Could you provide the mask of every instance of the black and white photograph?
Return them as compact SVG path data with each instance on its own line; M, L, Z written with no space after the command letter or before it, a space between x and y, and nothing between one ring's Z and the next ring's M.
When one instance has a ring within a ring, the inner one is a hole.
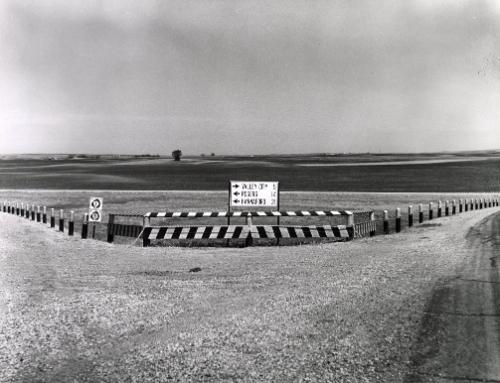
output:
M0 383L228 382L437 383L500 383L500 0L0 0Z

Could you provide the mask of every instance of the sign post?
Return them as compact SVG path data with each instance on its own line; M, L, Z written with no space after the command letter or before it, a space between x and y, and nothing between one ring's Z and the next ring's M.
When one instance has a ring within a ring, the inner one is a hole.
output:
M231 212L232 208L247 208L270 207L279 210L279 182L275 181L229 181L229 212ZM276 218L279 225L279 217Z
M99 197L91 197L89 203L88 223L92 222L93 229L92 234L92 238L96 237L95 236L95 223L97 222L101 222L102 220L103 198Z

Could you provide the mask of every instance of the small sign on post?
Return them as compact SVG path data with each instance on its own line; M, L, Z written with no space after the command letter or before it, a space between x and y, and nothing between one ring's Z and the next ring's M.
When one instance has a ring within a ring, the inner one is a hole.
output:
M99 197L92 197L90 198L89 207L89 222L102 222L102 218L103 198Z
M230 181L229 186L229 204L228 202L229 212L233 208L245 208L270 207L279 210L279 182L275 181ZM279 223L279 216L278 218L278 225Z

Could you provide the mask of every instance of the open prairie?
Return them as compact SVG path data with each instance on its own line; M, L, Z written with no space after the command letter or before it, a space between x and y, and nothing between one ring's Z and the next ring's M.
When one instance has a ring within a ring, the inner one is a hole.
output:
M0 161L0 189L66 189L87 190L92 189L145 190L227 190L227 182L231 179L254 180L280 180L281 190L296 191L449 192L486 192L500 189L500 154L496 152L478 152L472 153L410 155L397 154L375 155L330 155L226 157L188 157L176 162L169 158L99 156L95 157L63 156L28 156L6 157Z
M442 218L404 230L400 235L367 237L353 242L290 247L206 248L190 249L123 246L134 239L118 239L119 245L70 237L44 225L12 215L1 214L0 257L0 382L45 381L57 382L174 381L218 382L243 381L441 382L441 377L463 381L496 378L500 374L496 358L500 343L491 318L498 314L496 254L500 245L497 234L499 207ZM408 158L387 157L377 162L361 158L350 162L309 158L286 161L259 158L187 159L177 163L165 158L79 159L5 158L0 165L0 199L75 211L77 235L90 196L104 197L104 221L97 229L97 239L105 240L107 213L143 214L149 211L207 211L227 210L227 179L281 180L284 190L281 194L281 210L375 210L379 218L382 209L390 210L393 225L394 208L423 203L426 215L428 202L491 196L499 187L500 158L492 156L457 158L419 158L408 164ZM462 349L463 344L472 345L456 359L448 350ZM477 296L467 295L469 285L480 281ZM472 319L450 319L450 313L470 313Z

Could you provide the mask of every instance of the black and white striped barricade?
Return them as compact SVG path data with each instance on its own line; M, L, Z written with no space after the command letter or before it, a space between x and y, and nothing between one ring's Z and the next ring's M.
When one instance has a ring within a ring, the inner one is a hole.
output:
M463 207L464 209L463 204L463 200L461 199L459 199L459 213L462 213L463 211Z
M36 219L36 215L35 206L33 203L31 206L31 221L35 221Z
M349 226L354 225L354 212L342 210L340 211L314 210L316 211L221 211L215 212L211 211L205 212L149 212L144 215L143 227L154 226L161 226L150 223L152 219L159 219L163 221L161 225L168 226L174 226L171 220L176 221L179 219L191 219L196 221L191 225L199 225L200 219L202 219L203 224L212 225L217 225L220 223L210 222L212 218L228 218L226 217L246 219L253 218L288 217L318 218L325 217L332 219L335 222L328 222L331 225L343 224ZM171 222L164 223L167 218ZM360 226L360 233L364 229ZM292 227L294 224L287 223ZM364 233L368 236L369 232ZM181 224L176 226L183 226Z
M16 215L19 216L20 214L20 207L18 202L16 202Z
M439 219L442 215L442 203L443 202L439 201L438 202L437 216Z
M37 222L41 222L41 210L40 206L37 206L36 216L36 220Z
M347 217L348 222L352 217L354 212L348 211L332 211L322 210L320 211L235 211L205 212L149 212L144 215L145 219L158 218L212 218L235 217L239 217L243 218L250 217L328 217L338 217L342 216Z
M464 203L464 211L467 212L469 211L469 202L467 198L465 198Z
M413 225L413 207L414 206L410 205L408 207L408 227L412 227Z
M452 200L452 215L455 215L457 212L457 205L456 200Z
M43 206L42 221L43 224L47 224L47 210L46 206Z
M354 238L354 228L343 225L331 226L332 225L314 226L287 226L265 225L217 225L215 226L175 226L145 227L141 235L144 247L149 246L152 244L167 243L174 241L189 241L197 240L201 243L203 240L214 243L224 243L228 244L232 241L239 241L240 244L259 244L260 240L269 242L270 240L276 242L281 239L314 240L326 239L332 241L346 241Z
M431 202L429 202L429 210L428 214L429 220L432 220L433 218L433 203Z
M447 199L445 202L445 216L449 216L450 212L449 206L449 202Z

